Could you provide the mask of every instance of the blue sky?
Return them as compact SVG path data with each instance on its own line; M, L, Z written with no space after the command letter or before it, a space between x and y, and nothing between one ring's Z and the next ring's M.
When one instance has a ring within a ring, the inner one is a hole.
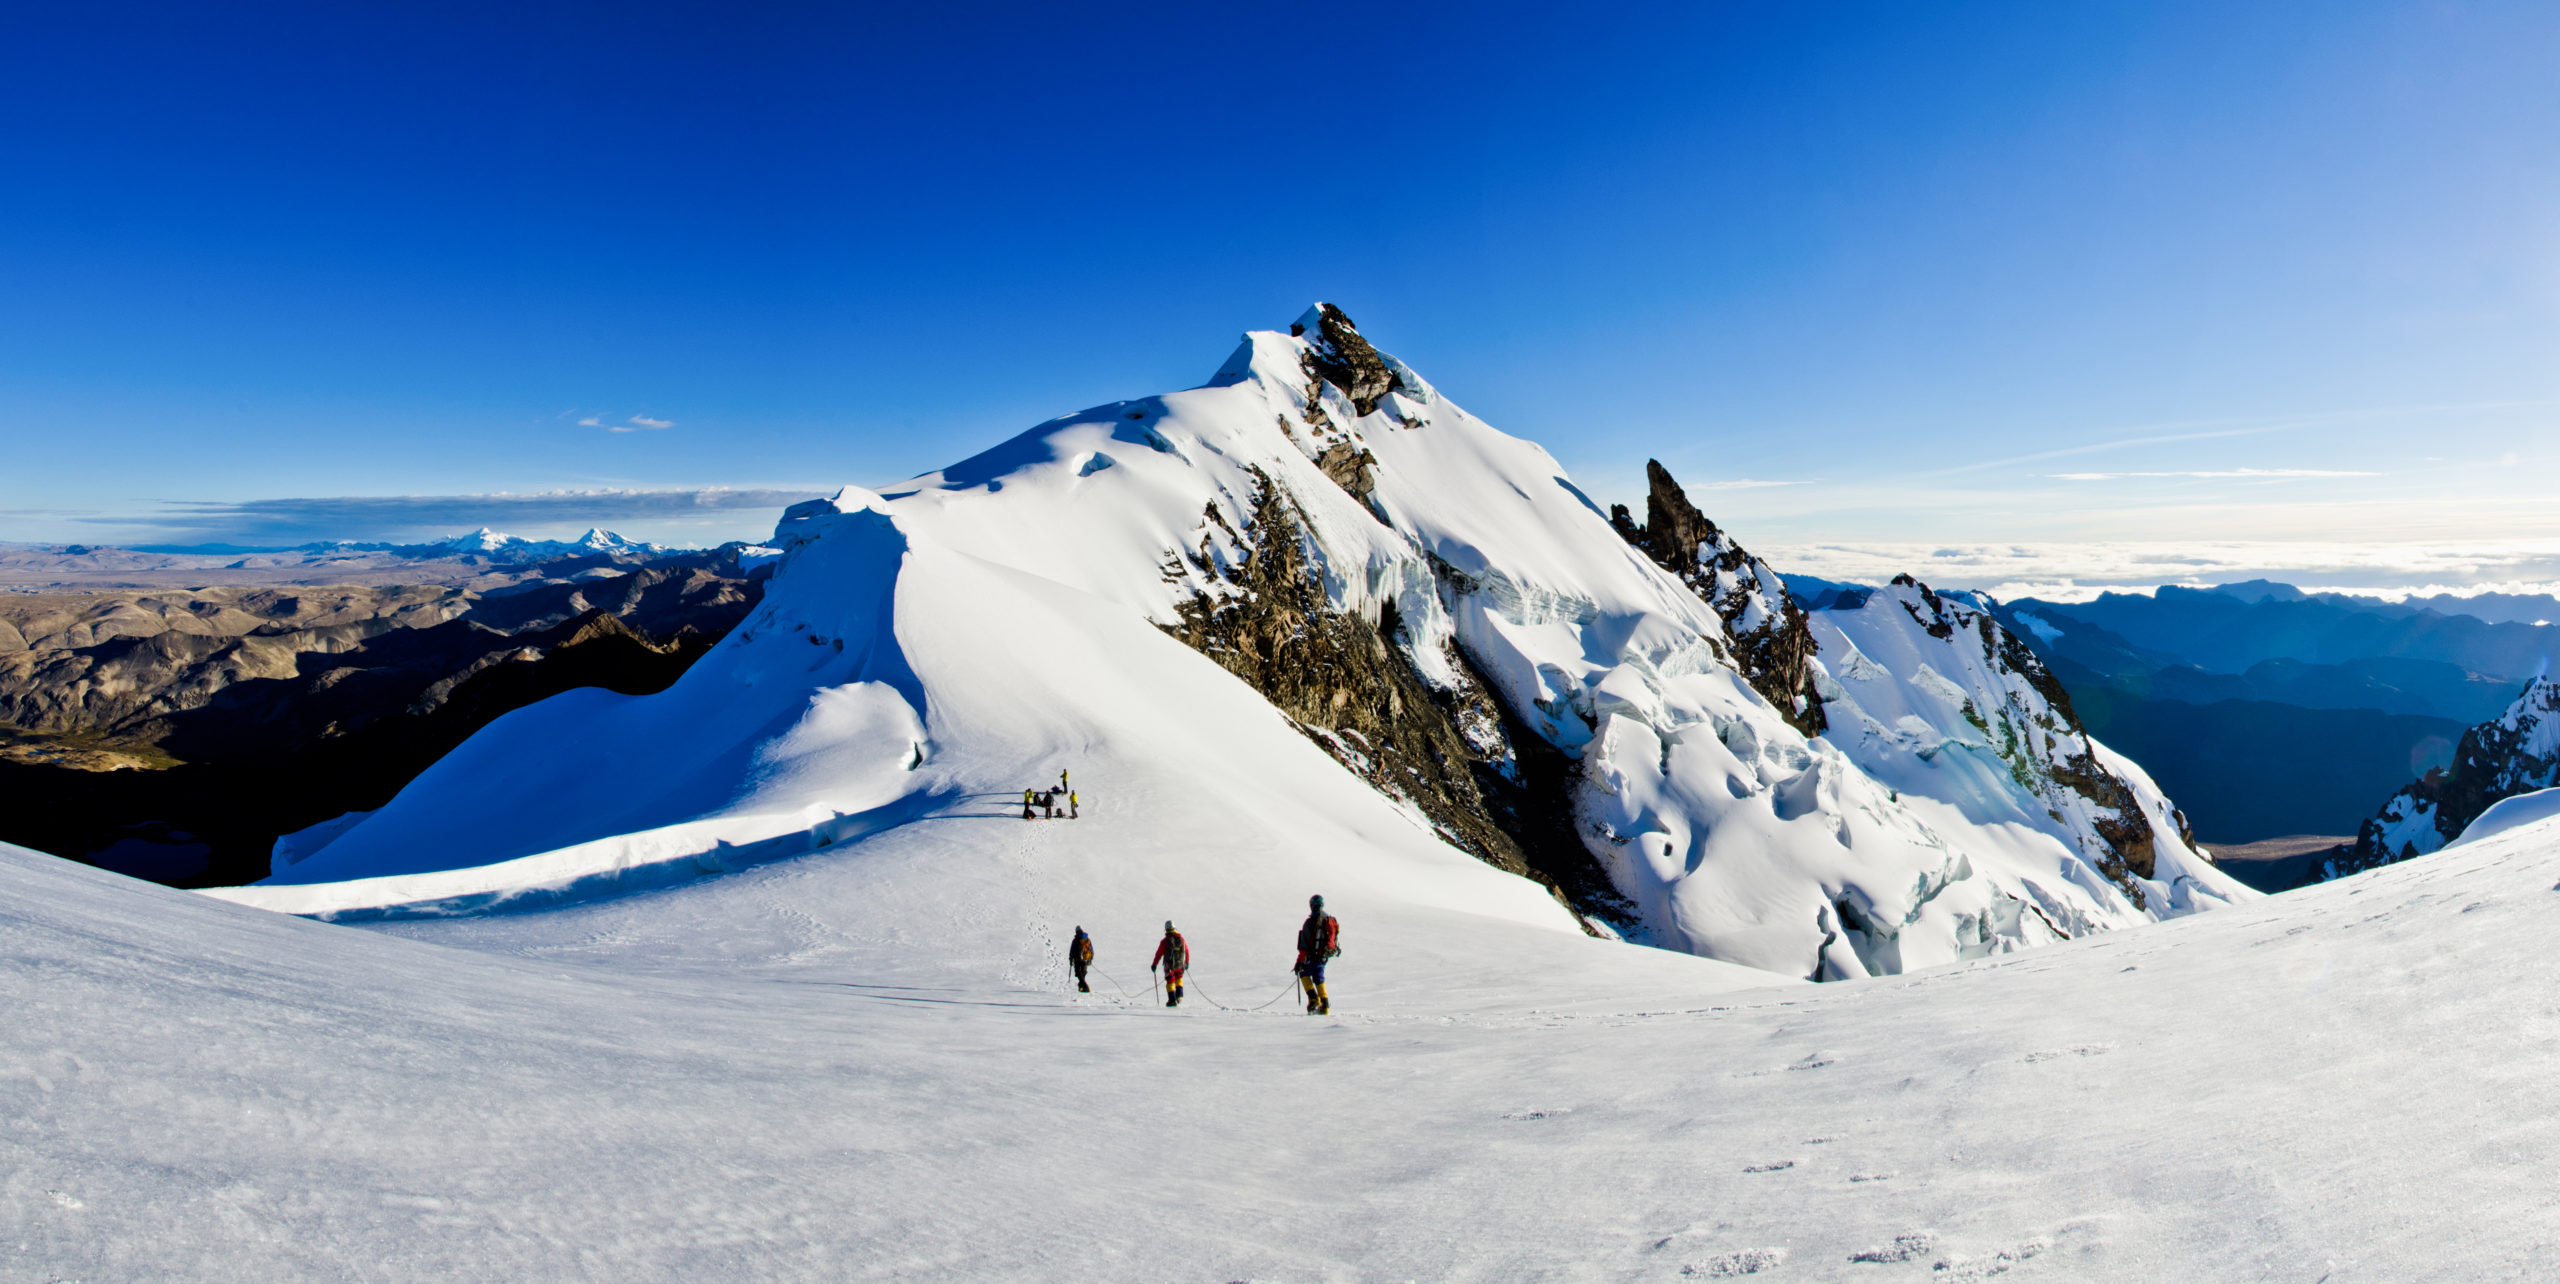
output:
M1065 410L1200 381L1246 328L1275 327L1325 297L1478 415L1547 444L1596 495L1636 499L1645 457L1660 456L1744 539L1834 570L1894 558L1993 549L2227 548L2377 567L2412 549L2436 579L2517 577L2498 550L2560 549L2560 75L2560 9L2543 3L1707 4L1586 15L1555 6L1407 6L1335 13L1262 7L590 6L12 6L0 29L0 539L366 538L488 523L543 534L583 525L552 492L791 492L913 475ZM766 527L772 495L598 495L592 521L696 543Z

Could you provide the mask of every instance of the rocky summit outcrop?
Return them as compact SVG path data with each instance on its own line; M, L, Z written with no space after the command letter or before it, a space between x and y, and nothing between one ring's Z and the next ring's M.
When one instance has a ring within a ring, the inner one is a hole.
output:
M2393 795L2374 816L2364 821L2352 846L2318 865L2312 881L2326 881L2435 852L2454 839L2493 804L2519 794L2560 785L2560 684L2547 675L2533 678L2504 713L2464 732L2449 767L2434 768Z
M1705 600L1726 623L1734 665L1789 723L1809 736L1825 731L1825 715L1813 686L1810 662L1817 651L1804 611L1787 590L1781 577L1724 533L1691 502L1669 472L1657 460L1648 460L1647 520L1639 527L1624 505L1612 505L1611 522L1618 532Z
M58 805L0 811L0 838L172 882L223 882L258 876L277 835L378 803L481 725L515 708L574 686L603 686L635 694L664 688L754 606L762 585L723 567L674 560L641 568L566 566L569 578L532 580L486 595L440 585L227 588L84 594L14 594L0 601L0 780L15 797L50 796Z
M1372 414L1386 395L1403 387L1398 373L1337 306L1322 302L1313 309L1317 332L1303 358L1305 371L1313 378L1331 384L1347 397L1360 417ZM1308 332L1306 319L1292 325L1292 335L1303 336Z

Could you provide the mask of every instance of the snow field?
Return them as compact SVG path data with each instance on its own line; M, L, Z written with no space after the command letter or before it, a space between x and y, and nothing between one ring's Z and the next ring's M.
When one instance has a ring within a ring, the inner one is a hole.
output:
M1339 1016L1242 1015L1072 995L1055 957L1076 883L1112 858L1113 824L983 821L1013 841L935 840L936 822L895 831L908 850L824 852L701 884L544 912L347 928L260 913L13 850L0 854L0 977L11 1017L0 1040L0 1273L29 1278L652 1278L1458 1280L1788 1279L2375 1280L2532 1277L2560 1248L2546 1193L2560 1172L2559 1022L2535 942L2560 876L2560 821L2524 826L2418 861L2228 911L1891 979L1732 991L1716 964L1498 922L1346 906ZM1000 909L922 900L945 861L974 858L1056 871L1052 891ZM1221 991L1284 978L1285 957L1247 967L1233 956L1284 948L1296 907L1275 903L1259 946L1196 927L1204 984ZM1129 980L1149 925L1132 912L1097 927L1105 966ZM981 955L1009 927L1025 941Z

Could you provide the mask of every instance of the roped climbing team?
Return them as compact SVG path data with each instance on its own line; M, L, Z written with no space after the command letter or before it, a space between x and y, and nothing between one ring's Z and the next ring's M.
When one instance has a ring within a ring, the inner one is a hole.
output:
M1298 930L1293 974L1298 980L1308 1014L1330 1014L1325 973L1326 964L1339 954L1339 920L1325 912L1322 895L1310 897L1309 914ZM1169 919L1150 963L1150 973L1162 973L1167 1007L1180 1007L1190 960L1189 944ZM1062 769L1058 785L1048 790L1024 790L1023 819L1034 819L1035 806L1054 819L1058 795L1066 796L1069 818L1077 817L1077 797L1069 786L1069 773ZM1094 948L1091 938L1079 924L1068 951L1068 961L1078 992L1090 992L1087 974L1094 961Z
M1325 912L1322 895L1310 898L1310 913L1299 929L1293 975L1298 979L1308 1014L1330 1014L1325 975L1326 964L1339 954L1339 920ZM1184 979L1191 959L1187 941L1169 919L1150 963L1150 973L1162 972L1167 1007L1179 1007L1184 993ZM1068 958L1080 992L1088 989L1084 976L1094 956L1090 938L1079 925Z

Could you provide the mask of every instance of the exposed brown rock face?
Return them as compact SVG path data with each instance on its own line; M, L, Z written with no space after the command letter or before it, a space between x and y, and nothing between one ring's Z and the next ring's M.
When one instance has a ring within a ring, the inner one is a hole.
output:
M1324 450L1315 461L1319 468L1347 492L1365 503L1375 488L1374 466L1376 461L1372 453L1349 442L1338 442Z
M1820 698L1814 691L1811 664L1816 648L1805 612L1786 590L1780 577L1719 530L1691 501L1660 462L1648 460L1648 520L1638 527L1622 505L1613 508L1612 526L1709 604L1726 624L1733 659L1746 680L1792 725L1808 736L1821 734L1828 727Z
M2127 870L2143 878L2152 878L2156 864L2155 834L2130 787L2123 780L2097 764L2092 754L2084 752L2052 765L2052 779L2111 812L2095 819L2094 827L2109 850L2109 858L2100 859L2099 868L2127 894L2137 908L2145 907L2146 899L2141 889L2123 876Z
M1572 832L1568 805L1545 806L1532 799L1533 775L1549 770L1559 799L1571 764L1521 761L1512 748L1536 737L1507 735L1505 713L1472 675L1455 691L1440 691L1423 682L1395 640L1402 631L1392 612L1375 623L1333 608L1306 550L1303 519L1287 492L1257 472L1257 492L1238 539L1248 550L1240 565L1224 570L1206 553L1177 552L1193 578L1221 591L1194 591L1170 633L1250 684L1339 762L1383 793L1412 802L1447 842L1500 868L1546 882L1569 906L1624 913L1623 904ZM1460 673L1471 675L1462 655L1451 656ZM1203 524L1226 526L1213 511Z
M1349 318L1331 303L1319 304L1319 336L1304 359L1309 373L1340 389L1352 402L1359 415L1372 414L1386 395L1401 386L1399 377L1387 366L1374 347L1358 331ZM1292 335L1304 335L1304 325L1292 324Z

